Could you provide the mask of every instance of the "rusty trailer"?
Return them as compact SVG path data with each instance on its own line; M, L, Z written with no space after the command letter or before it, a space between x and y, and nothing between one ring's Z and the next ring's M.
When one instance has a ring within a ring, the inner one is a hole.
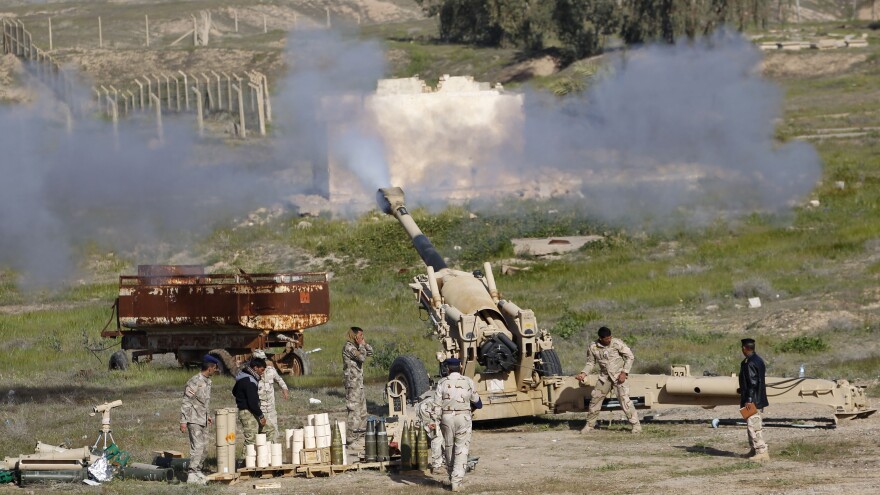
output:
M303 350L303 330L326 323L329 319L329 291L327 274L322 272L295 273L291 272L250 274L206 274L203 265L140 265L137 276L120 276L118 297L116 301L116 330L104 329L101 337L121 339L122 351L131 351L131 358L138 361L150 360L154 354L173 353L181 364L197 364L205 353L218 354L227 369L234 369L256 349L266 350L281 372L299 375L309 373L307 354ZM111 367L126 367L128 355L116 353L111 359Z

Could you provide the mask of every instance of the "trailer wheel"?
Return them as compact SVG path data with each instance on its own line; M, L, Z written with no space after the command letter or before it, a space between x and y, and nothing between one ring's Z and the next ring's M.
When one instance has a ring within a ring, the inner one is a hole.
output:
M215 349L208 352L208 354L214 356L220 361L219 370L221 374L227 374L234 376L238 373L239 369L236 361L229 352L224 349Z
M127 353L123 350L118 350L110 356L109 363L109 370L117 370L124 371L128 369L129 365L129 359Z
M290 359L291 374L295 376L311 375L311 369L309 356L302 348L298 348L293 350L293 354Z
M419 358L409 355L397 357L392 364L389 371L389 381L395 380L399 380L405 384L407 395L407 402L414 404L418 401L420 396L430 388L430 378L423 363Z
M556 351L552 349L547 349L536 354L536 358L540 359L542 362L536 369L540 376L557 376L563 374L562 366Z

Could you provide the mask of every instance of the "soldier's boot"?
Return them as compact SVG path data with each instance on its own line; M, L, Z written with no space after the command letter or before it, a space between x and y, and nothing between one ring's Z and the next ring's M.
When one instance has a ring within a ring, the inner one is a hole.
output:
M461 484L456 483L452 483L450 488L452 492L458 492L462 491L462 488Z
M205 484L206 480L203 479L200 475L200 473L194 472L190 472L187 474L187 478L186 482L190 484Z
M752 456L748 458L749 461L756 462L766 462L770 460L769 452L766 449L765 451L758 453L757 452Z
M752 447L749 452L744 454L740 454L738 457L746 459L748 459L752 457L756 454L756 452Z
M632 428L631 433L634 434L639 434L642 432L642 428L639 422L632 424Z
M589 434L595 431L595 423L587 422L585 426L578 432L581 434Z

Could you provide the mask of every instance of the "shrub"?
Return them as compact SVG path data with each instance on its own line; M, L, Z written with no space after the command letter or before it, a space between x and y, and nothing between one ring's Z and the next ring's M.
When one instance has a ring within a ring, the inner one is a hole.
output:
M775 348L778 352L785 353L795 353L804 354L823 351L827 350L828 346L822 337L812 337L800 336L786 340L775 346Z
M753 278L747 280L734 283L733 293L734 297L739 298L762 297L768 297L774 294L774 290L770 282L762 278Z
M599 319L602 315L592 310L584 312L578 312L565 308L563 315L552 329L552 334L566 340L583 331L585 326L590 322Z
M393 341L389 342L382 342L378 343L373 346L373 354L368 362L370 367L386 371L390 369L394 360L401 355L412 354L415 348L411 341Z

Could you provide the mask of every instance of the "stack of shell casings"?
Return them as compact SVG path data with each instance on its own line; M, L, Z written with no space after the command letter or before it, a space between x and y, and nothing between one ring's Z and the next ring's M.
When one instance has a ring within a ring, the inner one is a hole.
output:
M215 419L214 423L216 432L217 460L218 472L227 474L236 472L236 430L237 408L225 408L215 410Z

